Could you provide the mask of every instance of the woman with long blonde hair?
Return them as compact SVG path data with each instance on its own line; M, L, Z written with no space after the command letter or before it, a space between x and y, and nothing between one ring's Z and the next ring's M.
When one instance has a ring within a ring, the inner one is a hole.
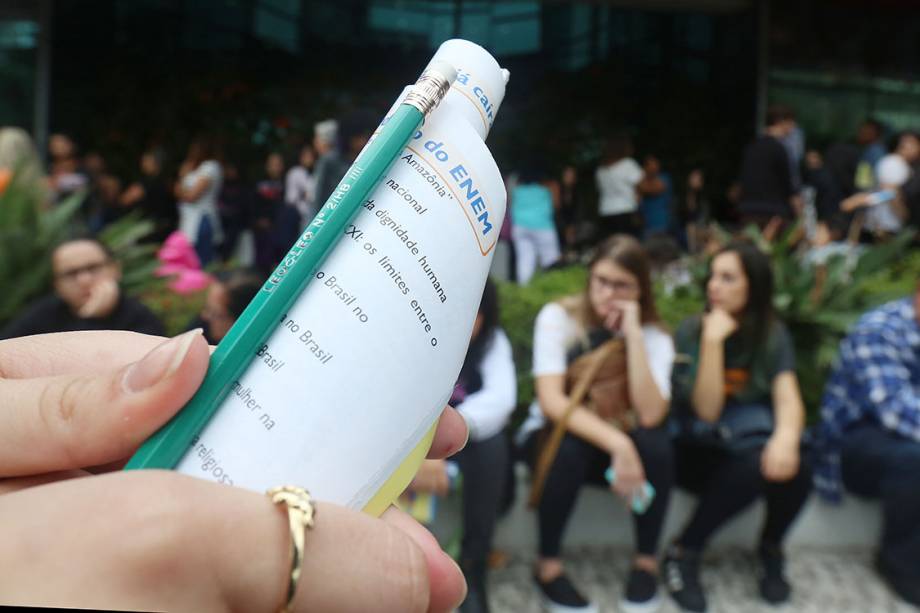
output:
M660 323L652 293L648 257L639 243L630 236L616 235L602 243L589 265L589 278L583 293L547 305L540 311L535 324L533 369L537 398L521 431L533 459L540 440L540 428L562 419L571 399L566 384L566 372L575 360L614 337L620 337L625 345L625 375L628 391L628 424L607 420L585 404L575 407L566 420L566 433L548 473L538 506L539 554L534 578L550 611L596 611L595 607L577 591L565 575L560 554L562 535L582 485L591 483L610 488L616 495L631 501L650 484L655 492L646 508L634 509L637 550L621 604L622 611L651 611L659 603L657 549L673 480L672 447L664 423L668 412L671 368L674 356L673 341ZM613 481L608 485L605 472L612 467Z

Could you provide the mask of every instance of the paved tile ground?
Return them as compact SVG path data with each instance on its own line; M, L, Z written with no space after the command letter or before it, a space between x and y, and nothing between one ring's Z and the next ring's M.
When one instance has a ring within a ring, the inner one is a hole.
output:
M759 600L756 581L756 563L753 555L737 549L722 550L706 557L702 578L707 591L710 613L920 613L920 609L914 608L897 599L871 568L871 554L864 550L826 550L800 548L789 551L788 574L794 588L793 601L782 607L770 607ZM605 547L569 549L566 553L567 567L574 581L589 592L604 612L615 612L628 569L628 555L625 550ZM512 552L508 567L492 571L490 578L490 598L494 613L537 613L542 611L530 578L532 555ZM679 609L666 597L660 613L679 613Z

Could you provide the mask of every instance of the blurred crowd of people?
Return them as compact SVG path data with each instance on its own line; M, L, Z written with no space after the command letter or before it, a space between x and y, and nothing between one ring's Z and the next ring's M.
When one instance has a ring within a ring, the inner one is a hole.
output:
M666 168L678 160L663 160L652 151L636 159L631 137L624 132L611 135L596 166L553 165L536 153L506 164L509 205L493 272L499 278L525 283L539 270L578 261L605 236L620 232L692 254L706 248L715 222L730 229L755 223L770 240L798 221L802 240L815 250L817 259L867 243L884 240L920 220L920 139L914 131L891 133L876 120L861 123L853 140L832 143L822 151L810 147L790 108L779 105L768 108L764 130L738 154L737 180L721 187L710 184L706 167L694 167L678 182ZM339 121L331 119L316 123L312 138L294 151L268 151L260 170L246 178L243 166L207 135L192 140L182 161L168 163L164 149L155 147L142 153L132 177L114 175L102 153L91 150L82 155L76 143L65 134L54 134L48 142L48 177L55 202L81 191L87 194L80 213L92 234L132 210L139 210L157 226L150 240L159 241L178 228L193 245L203 265L216 260L233 262L268 274L326 199L374 130L374 117L368 112L355 112Z
M146 240L159 243L178 229L194 247L202 266L218 261L232 261L239 266L253 268L267 276L330 194L370 136L375 124L365 115L354 114L340 122L330 119L316 124L312 141L304 143L293 156L274 150L266 154L261 171L247 181L241 164L228 155L216 138L204 134L192 140L183 159L177 164L167 164L165 149L155 147L144 151L139 158L136 172L129 178L117 176L110 168L104 155L96 150L82 153L72 138L62 133L51 135L48 147L48 180L54 202L61 202L75 194L83 194L79 217L92 235L134 209L155 223L155 230ZM173 165L176 173L168 172Z
M625 233L660 246L664 241L680 251L694 253L704 249L713 236L714 222L730 230L754 223L770 241L799 221L799 234L792 243L803 243L817 261L824 261L829 254L857 250L860 245L887 240L909 226L920 227L920 135L910 130L893 133L871 118L860 124L852 140L834 142L823 150L807 147L808 141L791 108L779 105L768 108L764 130L738 154L738 179L718 189L707 181L707 168L693 168L676 184L665 162L651 151L636 159L631 137L625 133L613 134L607 141L605 152L595 167L582 169L566 164L556 176L539 157L518 160L508 177L509 221L503 231L507 249L495 257L513 259L514 265L499 261L504 275L525 284L538 269L570 263L611 233ZM593 186L586 177L593 171Z

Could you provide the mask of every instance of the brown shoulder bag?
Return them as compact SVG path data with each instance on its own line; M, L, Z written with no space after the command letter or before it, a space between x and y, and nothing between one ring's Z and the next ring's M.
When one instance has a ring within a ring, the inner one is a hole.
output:
M567 421L575 408L582 405L624 431L631 431L636 423L629 399L625 342L620 338L614 338L576 359L569 367L566 373L566 392L570 400L560 419L555 422L549 435L543 437L534 471L528 504L532 509L537 506L542 495L546 478L556 456L567 427Z

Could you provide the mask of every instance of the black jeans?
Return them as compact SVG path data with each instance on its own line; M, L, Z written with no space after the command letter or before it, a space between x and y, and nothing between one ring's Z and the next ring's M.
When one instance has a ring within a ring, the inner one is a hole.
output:
M693 551L702 551L713 534L730 519L746 508L761 496L765 496L767 509L765 522L761 534L761 544L779 547L807 499L811 489L811 471L807 461L806 454L802 453L799 471L791 480L784 482L769 482L763 476L761 470L762 447L741 453L732 453L679 440L675 445L677 465L677 485L699 496L697 507L677 543Z
M601 242L607 238L615 234L628 234L638 239L642 232L643 225L638 211L634 212L603 216L598 219L597 236L597 242Z
M915 576L920 583L920 443L908 439L875 424L863 424L846 432L841 455L843 480L846 487L859 496L880 499L883 507L883 529L879 553L885 564L908 576Z
M609 487L604 476L606 469L611 466L611 456L606 452L571 434L566 434L562 441L556 458L548 473L542 497L538 509L539 539L539 552L542 557L552 558L560 555L563 532L576 502L578 492L583 484L592 484ZM655 498L644 514L633 514L636 535L637 553L644 555L656 554L674 479L672 443L664 426L652 429L635 429L630 434L643 464L647 479L656 490ZM540 433L534 433L529 444L534 444ZM532 461L535 454L530 454Z
M463 476L463 534L460 565L471 580L482 581L485 575L487 558L490 551L499 508L504 495L507 475L507 466L510 461L510 450L507 436L502 432L482 441L469 441L465 448L454 456Z

